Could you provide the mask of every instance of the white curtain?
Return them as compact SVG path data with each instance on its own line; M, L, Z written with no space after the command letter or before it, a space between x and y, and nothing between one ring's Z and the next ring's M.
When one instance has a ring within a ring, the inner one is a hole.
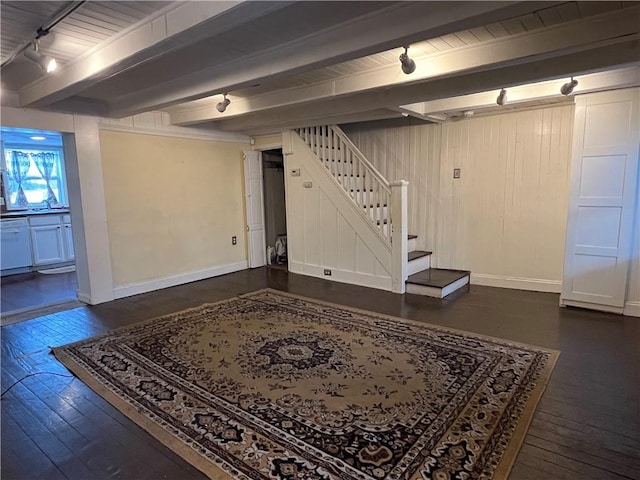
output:
M40 152L31 155L39 172L45 181L47 190L47 198L46 200L49 205L55 205L59 203L52 188L50 182L55 162L55 154L50 152Z
M13 150L11 158L11 175L16 185L17 196L16 194L15 206L27 206L28 202L24 191L23 184L31 163L29 155L23 152Z

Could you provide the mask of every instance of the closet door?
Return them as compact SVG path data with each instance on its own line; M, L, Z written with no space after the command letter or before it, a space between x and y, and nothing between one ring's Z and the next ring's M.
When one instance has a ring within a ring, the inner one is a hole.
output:
M249 268L254 268L264 266L266 262L265 224L264 213L263 181L261 152L255 151L244 151L244 166L245 184L248 243Z
M639 89L635 88L579 96L576 101L572 158L571 189L567 230L561 305L570 305L622 313L624 305L629 266L631 261L631 245L635 197L638 186L638 157L640 124L639 113Z

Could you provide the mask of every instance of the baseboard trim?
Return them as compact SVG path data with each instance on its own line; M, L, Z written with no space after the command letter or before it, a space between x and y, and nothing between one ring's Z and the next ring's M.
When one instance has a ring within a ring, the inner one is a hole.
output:
M113 288L114 299L122 298L179 285L238 271L248 269L248 263L246 260L239 262L223 265L211 268L153 280L149 281L123 285Z
M623 311L623 315L628 316L640 317L640 301L627 301L626 303L625 301L625 306Z
M305 264L289 260L289 272L310 276L336 282L351 284L373 288L390 291L392 290L392 281L390 276L378 276L356 272L337 269L338 268ZM325 268L330 269L332 273L331 276L324 275Z
M575 307L617 314L622 315L624 310L623 307L619 307L606 305L601 305L593 303L580 301L576 300L570 300L561 298L559 304L562 307Z
M529 278L502 276L472 273L471 276L471 284L476 285L515 289L536 291L552 293L561 293L562 283L560 280L552 280Z

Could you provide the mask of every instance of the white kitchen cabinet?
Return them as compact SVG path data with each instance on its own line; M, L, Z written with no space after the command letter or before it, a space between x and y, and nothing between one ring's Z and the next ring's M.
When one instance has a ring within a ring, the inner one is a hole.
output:
M62 230L62 226L59 224L57 225L48 225L31 227L31 234L33 254L33 265L39 265L65 262L64 242Z
M73 261L74 257L73 241L72 232L69 215L44 215L40 216L29 217L29 222L31 234L33 257L33 265L36 266L68 262Z

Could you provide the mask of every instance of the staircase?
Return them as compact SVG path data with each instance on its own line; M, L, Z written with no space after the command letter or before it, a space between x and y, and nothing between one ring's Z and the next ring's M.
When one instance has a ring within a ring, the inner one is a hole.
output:
M442 298L469 284L470 272L466 271L431 268L431 252L416 250L416 235L408 235L406 231L407 217L407 182L403 181L391 183L385 179L355 146L338 126L318 126L294 130L326 169L326 173L332 177L369 222L391 255L393 292L408 293Z

